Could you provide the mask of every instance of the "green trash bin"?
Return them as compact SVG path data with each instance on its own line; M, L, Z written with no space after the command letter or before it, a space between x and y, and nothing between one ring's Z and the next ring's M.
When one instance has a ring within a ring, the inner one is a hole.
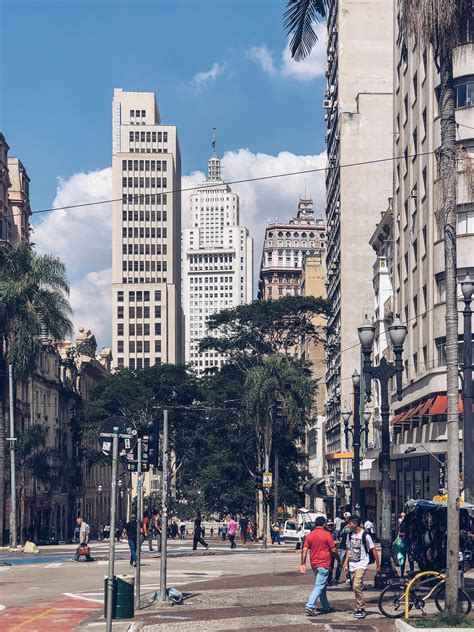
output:
M112 613L112 619L130 619L134 617L134 584L135 580L134 576L128 575L118 575L114 577L113 584ZM108 581L106 576L104 580L104 616L107 617L107 585Z

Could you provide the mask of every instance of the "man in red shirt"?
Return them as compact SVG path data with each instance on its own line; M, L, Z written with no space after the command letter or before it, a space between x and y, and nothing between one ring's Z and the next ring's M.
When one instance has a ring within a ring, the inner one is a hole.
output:
M300 572L306 574L306 561L308 550L310 551L310 564L315 576L315 583L311 594L305 608L307 616L316 616L315 604L319 597L321 605L320 614L325 614L334 611L330 606L326 593L326 588L331 565L332 558L337 556L336 548L333 538L325 528L326 521L325 517L321 516L315 520L315 527L311 533L306 537L302 550Z

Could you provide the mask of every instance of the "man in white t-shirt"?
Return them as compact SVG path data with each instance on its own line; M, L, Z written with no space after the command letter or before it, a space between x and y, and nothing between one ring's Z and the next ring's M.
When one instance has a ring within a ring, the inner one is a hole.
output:
M347 551L344 566L346 571L350 571L352 582L352 586L355 596L357 608L353 616L358 619L365 618L365 602L363 594L363 580L370 561L370 551L373 554L377 571L380 569L380 560L371 536L361 528L361 520L359 516L351 516L349 523L351 531L350 535L347 540Z
M375 531L373 522L372 522L368 519L367 519L364 524L364 528L367 533L372 536L374 536L375 533L373 532Z

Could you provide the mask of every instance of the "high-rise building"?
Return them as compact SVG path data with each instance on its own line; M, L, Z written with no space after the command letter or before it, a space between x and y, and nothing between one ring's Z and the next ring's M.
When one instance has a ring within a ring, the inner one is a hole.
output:
M9 204L9 243L16 244L21 241L29 241L29 219L31 214L31 210L29 196L29 185L30 179L22 162L16 157L8 158L8 166L10 182L10 187L8 192Z
M327 390L326 455L329 471L346 473L348 469L345 450L341 408L352 403L352 375L355 369L361 372L360 352L357 329L365 314L373 311L372 270L373 252L368 240L392 191L392 165L390 160L393 150L393 0L369 0L363 3L350 0L329 0L327 25L328 30L327 51L328 55L327 86L323 105L326 110L326 136L328 160L326 175L326 217L328 225L327 256L328 298L332 308L328 323L326 386Z
M4 241L8 241L9 231L9 226L8 211L9 207L8 198L8 192L10 185L10 181L8 167L8 156L9 146L3 134L0 132L0 242Z
M149 92L127 92L115 88L112 109L112 161L113 233L112 264L113 320L113 360L115 368L143 368L159 363L182 363L181 259L181 171L180 150L176 126L162 124L155 96Z
M266 228L260 270L258 296L259 300L277 299L287 295L301 295L302 268L305 258L314 256L321 257L325 248L326 238L326 222L321 218L315 218L312 199L299 199L297 215L286 223L269 223Z
M407 47L398 28L400 3L396 2L395 90L394 105L394 154L403 157L394 163L393 220L392 224L393 260L391 313L399 313L408 330L404 346L403 400L392 400L393 457L397 462L395 477L398 509L402 509L405 498L431 498L444 483L443 475L438 463L427 451L444 460L446 449L446 324L445 320L446 286L444 251L444 215L442 185L437 158L441 140L439 90L440 80L430 48L410 43ZM474 102L472 95L474 88L473 21L466 25L465 39L453 57L456 133L458 145L464 148L472 161L474 149ZM468 274L474 277L474 199L465 159L459 161L457 183L457 273L459 282ZM459 361L462 362L463 318L459 313ZM405 455L406 448L418 448ZM463 304L460 300L458 310L462 312Z
M199 185L190 200L190 227L183 230L182 250L183 280L183 307L185 318L185 360L200 373L209 368L221 366L226 359L215 351L199 352L199 342L206 334L206 319L219 311L251 302L253 294L253 241L247 228L239 224L239 198L221 178L221 160L215 154L208 160L208 179Z

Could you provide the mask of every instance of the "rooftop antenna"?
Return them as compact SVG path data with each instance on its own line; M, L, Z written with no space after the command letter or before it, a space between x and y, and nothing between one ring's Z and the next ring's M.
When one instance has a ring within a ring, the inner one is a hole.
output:
M216 153L216 129L214 126L212 134L211 146L213 151L214 156Z
M305 192L304 198L306 201L307 197L306 184L306 178L304 179L305 189L304 188Z

